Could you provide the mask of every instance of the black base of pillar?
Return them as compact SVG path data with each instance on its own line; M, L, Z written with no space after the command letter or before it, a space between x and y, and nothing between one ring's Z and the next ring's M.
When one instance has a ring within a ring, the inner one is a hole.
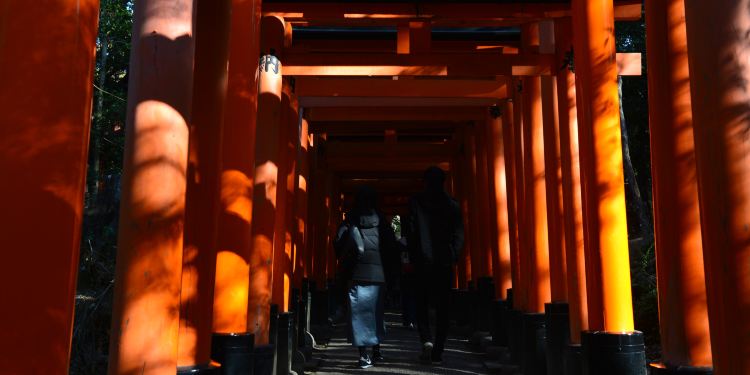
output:
M691 367L687 366L671 367L666 365L662 363L650 363L649 366L649 373L652 375L713 375L713 368L709 367Z
M295 315L291 312L287 312L283 313L279 313L278 323L277 354L277 364L276 375L284 375L295 374L292 370L293 351L297 349L293 346L294 334L294 327Z
M227 334L219 333L214 333L212 339L211 358L215 361L221 364L221 375L253 375L253 363L254 335L250 333L231 333Z
M196 365L194 366L183 366L177 368L177 375L221 375L221 368L210 365Z
M546 375L546 360L545 347L546 345L545 314L541 313L524 313L522 319L522 338L523 342L522 349L524 353L523 358L522 367L524 375Z
M331 312L329 309L329 300L330 298L328 290L315 290L312 292L311 311L311 324L319 325L323 325L328 324L328 320L330 316Z
M459 326L464 326L470 324L473 319L472 315L474 311L470 308L471 296L469 290L454 289L451 294L452 296L451 310L450 314Z
M546 336L546 347L548 375L563 375L563 359L565 347L569 344L570 332L569 322L568 303L564 302L554 302L545 304Z
M563 359L563 367L565 375L581 375L583 371L582 368L582 348L580 344L570 344L565 347Z
M508 346L508 335L506 330L508 315L508 307L507 301L497 300L493 301L492 310L492 327L491 331L492 339L492 344L496 346Z
M276 370L276 360L275 362L276 350L275 345L271 344L255 346L253 354L253 367L254 375L274 375Z
M521 364L523 359L522 338L522 312L514 309L510 309L507 314L508 318L506 324L508 336L508 345L510 353L511 361L516 364Z
M480 277L477 281L477 321L478 325L476 330L486 332L491 330L492 320L493 303L495 300L495 292L494 281L492 277Z
M641 332L636 331L625 333L611 333L596 331L584 331L582 335L583 369L583 375L597 375L601 374L620 375L647 375L644 339Z

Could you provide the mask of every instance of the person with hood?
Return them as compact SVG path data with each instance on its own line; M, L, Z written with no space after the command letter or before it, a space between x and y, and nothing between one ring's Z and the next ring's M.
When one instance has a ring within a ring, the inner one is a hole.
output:
M459 204L444 190L445 172L438 167L432 166L424 172L425 190L410 199L410 212L408 245L410 261L414 266L417 282L417 324L422 346L421 361L427 363L440 364L449 326L449 302L453 276L453 268L459 260L464 240L463 221ZM434 343L430 328L429 315L430 300L434 301L436 313L436 331Z
M348 296L350 311L350 332L352 344L359 349L358 368L372 368L373 362L383 361L380 345L385 333L384 312L385 282L384 259L388 259L395 246L395 236L389 224L376 209L377 195L372 187L364 186L356 193L352 210L346 214L346 218L336 233L334 244L343 278L348 281ZM367 347L372 347L372 357L367 352Z

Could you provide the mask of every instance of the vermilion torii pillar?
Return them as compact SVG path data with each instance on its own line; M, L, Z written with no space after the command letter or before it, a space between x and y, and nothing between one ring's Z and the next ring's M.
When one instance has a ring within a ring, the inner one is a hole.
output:
M557 95L557 84L556 75L542 77L542 101L546 196L549 250L551 302L545 305L546 322L546 355L549 375L563 374L563 355L569 341L568 295L567 290L565 243L563 227L563 201L562 196L559 121ZM555 44L554 21L550 20L540 22L540 53L555 54Z
M468 202L466 198L466 185L464 181L465 177L465 163L463 160L464 155L458 155L452 163L451 172L460 177L455 180L456 201L457 200L461 208L462 217L464 228L468 228ZM471 240L470 236L466 236L462 253L457 266L457 270L458 288L464 290L468 288L468 283L471 279ZM456 137L461 138L461 133L457 132Z
M478 157L477 148L477 141L474 129L475 124L464 132L465 156L465 191L468 204L468 221L469 227L468 231L471 237L470 245L471 253L471 269L472 279L475 287L477 286L477 282L480 277L490 276L491 258L487 257L490 254L486 247L486 243L481 232L481 226L479 223L481 219L479 204L479 187L477 161Z
M551 301L565 303L567 302L567 289L564 233L562 229L563 215L560 155L558 106L557 99L557 82L555 76L543 76L541 80L542 110L543 120L543 142L544 146L545 180L549 256ZM554 22L548 20L540 23L540 53L555 54L555 45Z
M490 206L489 202L490 196L488 172L488 153L486 129L490 124L477 122L475 124L474 131L476 184L477 210L478 220L477 224L482 246L480 253L480 261L484 266L482 270L484 277L494 277L494 263L496 259L497 243L493 241L491 234Z
M307 246L310 234L308 222L308 203L310 175L310 144L309 123L302 115L299 130L299 142L297 152L297 157L296 182L294 196L294 223L293 227L295 264L295 283L300 283L303 278L310 278L309 270L311 249Z
M509 235L509 255L510 267L511 287L515 292L519 286L519 236L517 204L517 197L518 193L517 182L515 145L515 101L507 101L503 104L501 128L502 126L503 153L505 165L505 176L507 200L507 220ZM508 308L516 308L515 302L516 296L513 294L513 305Z
M512 123L513 159L515 162L515 189L516 203L517 243L517 255L515 263L517 271L513 272L517 275L517 282L513 287L516 292L513 297L513 306L516 311L525 311L528 299L528 269L527 259L528 227L526 223L526 215L527 215L525 198L524 157L523 131L524 121L524 98L522 94L522 89L523 81L519 78L513 79L513 119Z
M261 57L259 67L258 115L256 133L256 164L253 196L252 251L250 262L250 273L248 319L248 330L255 333L255 344L264 344L268 342L268 326L273 284L274 226L277 212L276 199L279 163L279 133L281 114L282 86L282 66L280 60L269 52L279 53L283 47L285 25L282 19L275 17L263 17L262 22L263 39L261 43Z
M274 226L274 247L273 288L272 301L279 306L279 312L287 312L289 308L289 296L291 289L291 278L293 269L292 258L291 228L295 170L296 166L296 144L298 140L298 103L292 92L288 82L284 82L280 122L277 126L279 127L278 163L278 183L276 187L276 218Z
M30 373L63 374L68 372L80 243L92 99L92 79L99 8L99 0L74 1L66 0L35 2L12 0L3 2L0 12L0 98L0 243L4 256L0 274L2 285L0 296L5 305L1 315L0 368L7 373Z
M584 190L587 214L584 216L588 230L586 269L590 331L583 334L582 341L584 373L628 374L641 372L646 363L642 333L634 331L631 292L624 186L615 49L613 1L572 0L572 5L575 43L575 66L580 87L579 116L579 137L584 183ZM609 344L613 340L620 343L617 347ZM626 351L618 350L626 346Z
M521 364L524 372L532 374L546 373L546 359L535 349L545 345L543 336L538 335L539 330L544 330L545 314L545 304L550 302L550 268L549 257L545 170L541 81L540 76L528 76L523 78L522 91L524 117L522 131L524 179L524 222L527 248L521 247L521 257L522 261L521 276L527 278L527 302L523 317L523 360ZM539 46L539 24L534 23L522 25L522 47L526 52ZM526 268L522 266L526 258Z
M178 337L178 373L201 373L210 366L211 348L213 295L215 284L217 230L219 207L219 194L222 134L224 115L224 100L226 96L226 86L231 0L200 1L197 5L194 83L189 141L183 252L182 279L180 298L180 325Z
M648 0L646 5L649 93L649 124L650 128L657 273L662 354L661 363L652 365L654 373L696 373L703 366L703 373L710 373L712 363L707 310L703 256L694 145L685 19L685 4L683 0L658 1Z
M507 165L505 155L505 141L503 137L503 124L499 107L489 109L494 112L489 113L486 130L486 136L488 147L488 161L487 165L490 178L490 193L488 197L493 208L490 220L495 226L491 232L493 236L493 274L495 289L495 296L501 300L507 300L507 290L512 287L511 273L510 238L508 224L509 219L508 198L506 180Z
M541 88L541 77L528 76L523 79L523 102L524 117L522 138L523 142L524 179L525 191L525 221L528 239L527 248L529 259L528 277L530 281L528 291L528 304L525 312L534 313L544 313L544 303L550 302L550 286L547 217L545 170ZM539 46L538 24L526 24L523 28L522 35L524 48Z
M578 139L578 126L576 102L576 84L570 61L573 43L570 17L555 20L556 66L564 67L557 72L557 103L560 149L562 192L566 266L570 330L570 347L565 353L565 363L580 365L581 331L588 329L585 263L582 196ZM581 371L577 368L573 373Z
M128 109L114 298L109 365L110 374L174 374L177 364L177 349L183 244L183 232L190 115L193 87L194 46L193 13L193 0L145 0L137 3L134 10L134 22L129 84Z
M750 139L748 135L750 124L748 105L750 98L746 83L750 77L748 38L750 0L701 2L685 0L685 6L694 133L708 303L709 320L714 369L717 374L750 374L750 323L747 318L750 314L750 199Z
M222 150L221 196L221 211L219 215L219 232L213 314L213 331L219 333L248 333L248 293L250 274L250 261L252 254L251 234L253 185L255 169L255 141L258 86L257 81L261 0L232 0L232 6L227 91Z

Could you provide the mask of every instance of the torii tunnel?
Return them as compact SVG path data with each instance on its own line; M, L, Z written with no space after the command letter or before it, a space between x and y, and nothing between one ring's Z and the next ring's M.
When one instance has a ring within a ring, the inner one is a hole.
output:
M422 171L435 164L447 172L446 190L461 204L467 240L455 274L454 306L460 315L477 317L476 331L491 330L492 344L508 350L496 366L498 373L551 374L750 374L750 51L750 0L712 0L428 1L136 0L135 4L113 312L109 353L109 374L234 373L212 351L218 339L234 338L246 351L276 348L276 373L288 373L298 349L308 345L306 331L317 319L337 267L331 241L356 188L366 183L378 190L385 215L406 215L408 197L422 189ZM2 0L0 12L0 374L66 374L69 370L92 101L93 68L99 10L99 0ZM646 18L649 119L662 360L647 365L642 334L634 329L617 75L641 75L641 55L615 51L615 20L638 20Z

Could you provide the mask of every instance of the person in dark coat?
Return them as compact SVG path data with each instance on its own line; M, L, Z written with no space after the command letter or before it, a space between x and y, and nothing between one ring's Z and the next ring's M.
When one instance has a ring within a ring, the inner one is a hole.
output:
M417 281L417 324L422 344L422 353L419 359L424 362L437 364L442 362L442 356L449 326L449 301L453 271L453 266L457 264L463 247L464 235L463 222L459 203L444 191L445 172L437 167L429 167L424 174L425 190L410 199L410 214L408 243L410 262L414 265ZM436 332L434 342L430 328L429 311L430 300L434 301L436 312Z
M385 282L384 259L388 259L395 246L395 236L389 224L376 209L376 193L371 187L363 187L356 194L353 209L347 213L345 221L339 228L335 237L334 246L342 266L340 269L349 283L348 295L350 310L350 332L353 345L359 348L360 356L358 363L359 368L369 368L375 362L384 360L379 346L385 333L384 312ZM367 352L367 347L372 347L372 357Z

